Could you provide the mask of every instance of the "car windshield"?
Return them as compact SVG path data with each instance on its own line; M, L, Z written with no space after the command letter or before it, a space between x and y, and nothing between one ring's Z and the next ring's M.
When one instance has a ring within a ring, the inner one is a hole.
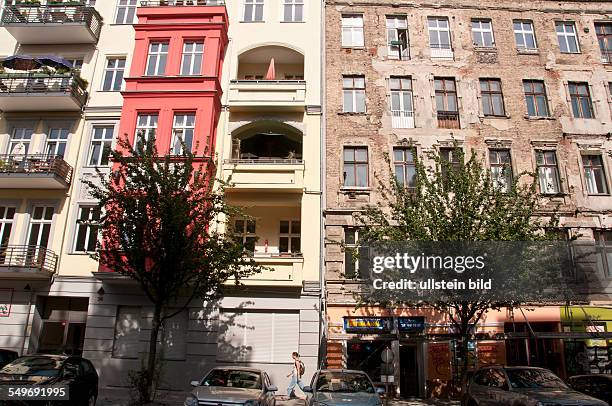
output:
M506 371L512 388L523 389L544 388L563 389L567 388L564 382L550 371L541 369L508 369Z
M6 365L0 370L0 373L16 375L39 376L57 376L65 358L52 357L28 356L26 357L21 357Z
M331 372L322 372L319 376L316 383L316 390L322 392L359 392L374 393L375 391L371 382L365 373L351 372Z
M204 386L230 387L237 388L258 389L262 389L261 374L254 372L241 370L221 369L213 369L204 379L202 384Z

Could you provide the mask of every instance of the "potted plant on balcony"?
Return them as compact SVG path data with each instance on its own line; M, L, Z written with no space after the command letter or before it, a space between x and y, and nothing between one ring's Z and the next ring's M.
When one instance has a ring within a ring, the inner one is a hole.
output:
M38 6L40 6L41 3L40 0L15 0L14 4L17 5Z

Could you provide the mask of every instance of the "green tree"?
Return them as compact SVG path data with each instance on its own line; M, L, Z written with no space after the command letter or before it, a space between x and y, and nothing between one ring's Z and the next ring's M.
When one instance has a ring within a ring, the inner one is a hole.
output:
M134 280L153 304L153 315L146 362L140 373L140 400L144 403L150 402L154 396L159 333L164 321L185 310L192 300L197 298L209 303L219 299L228 280L239 281L261 270L238 242L228 233L219 232L224 217L238 215L240 210L225 203L224 185L215 184L213 163L210 158L197 158L183 145L183 155L160 157L155 144L155 137L151 136L148 141L139 141L134 148L127 140L120 140L118 149L109 153L114 167L109 177L99 174L100 183L85 181L93 198L97 199L104 213L100 221L101 241L95 257L104 267Z
M501 187L500 178L493 176L473 150L468 158L461 148L455 148L453 152L459 164L454 166L437 152L430 152L428 156L432 165L428 165L420 159L416 160L415 180L416 188L407 188L398 182L391 170L386 176L377 176L380 198L378 204L367 207L354 215L359 227L359 243L363 245L383 241L395 242L408 241L476 242L481 241L541 241L555 238L542 231L556 226L556 208L543 209L541 197L537 191L536 177L530 173L523 173L513 179L506 187ZM463 377L468 368L468 342L473 332L471 326L477 324L488 311L519 306L520 302L511 300L496 300L484 295L470 300L439 299L418 301L401 304L408 306L433 308L447 317L454 329L456 339L460 342L459 353L462 360L458 376ZM503 169L510 172L510 166Z

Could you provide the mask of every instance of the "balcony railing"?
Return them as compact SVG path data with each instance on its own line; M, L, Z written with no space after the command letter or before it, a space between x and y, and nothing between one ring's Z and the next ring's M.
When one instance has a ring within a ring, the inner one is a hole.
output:
M8 267L10 272L22 269L30 269L43 272L47 272L52 274L56 272L58 257L56 253L42 246L26 245L6 245L0 247L0 272L5 271Z
M612 64L612 50L608 51L609 50L601 50L602 58L602 63L607 64Z
M398 111L391 111L392 121L392 128L415 128L414 116L414 112L410 111L402 111L396 110Z
M88 30L91 36L90 41L98 42L102 25L102 18L98 12L93 7L84 5L46 5L24 4L6 5L1 21L3 26L25 26L35 27L44 26L83 26ZM40 43L47 43L47 38L40 38ZM69 42L74 42L68 38Z
M438 123L438 127L448 129L456 129L460 128L459 113L451 111L437 111Z
M233 164L250 164L277 165L281 165L302 164L304 160L298 159L269 158L245 159L239 159L228 159L224 160L224 163Z
M79 103L81 107L85 104L87 97L85 86L81 79L74 75L58 74L30 73L12 73L8 74L0 74L0 97L7 95L57 95L66 94L71 96Z
M73 168L60 156L52 156L40 154L28 155L20 155L15 154L11 155L0 155L0 173L21 173L34 174L38 173L43 174L53 174L61 178L67 185L70 184L73 171Z
M225 5L225 0L140 0L140 7L147 7L170 6L218 6Z
M283 85L302 85L306 84L306 80L270 80L258 79L252 80L243 79L239 80L231 80L230 83L233 84L255 84L272 85L276 84Z

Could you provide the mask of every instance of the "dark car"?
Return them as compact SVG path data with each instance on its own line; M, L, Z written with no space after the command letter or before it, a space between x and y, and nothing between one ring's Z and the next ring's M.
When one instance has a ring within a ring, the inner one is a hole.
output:
M384 393L384 390L375 388L367 373L362 371L354 370L329 369L317 371L313 377L311 386L305 386L303 390L305 393L310 394L307 401L307 405L312 406L345 406L349 405L358 406L382 406L380 394Z
M11 362L17 358L18 357L18 353L12 350L0 349L0 368L4 367L7 364Z
M0 385L64 385L68 387L70 401L65 403L72 405L87 406L95 405L98 394L98 375L93 365L89 360L76 356L52 355L31 355L18 358L0 369Z
M513 367L492 366L481 368L475 372L470 381L462 401L463 406L541 406L550 405L561 406L565 405L580 406L607 406L608 403L576 391L567 386L563 381L548 369L532 367Z
M609 403L612 403L612 375L606 374L593 374L589 375L579 375L568 378L568 384L574 389Z

